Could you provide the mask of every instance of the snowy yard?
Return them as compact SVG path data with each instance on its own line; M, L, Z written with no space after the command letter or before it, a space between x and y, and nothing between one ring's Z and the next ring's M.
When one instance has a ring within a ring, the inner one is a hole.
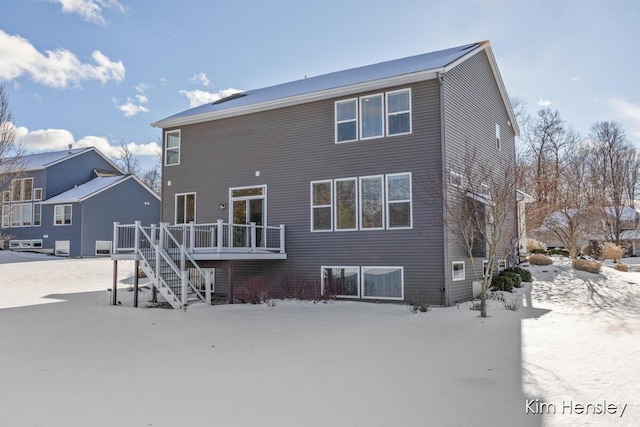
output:
M346 302L323 304L278 300L275 307L243 305L191 306L186 312L132 307L132 292L128 292L133 266L120 262L120 306L109 306L112 268L109 259L59 259L0 251L0 261L12 255L11 263L0 264L0 426L436 426L493 426L636 425L640 416L640 339L640 273L622 273L606 268L601 275L575 274L566 263L534 268L533 305L516 312L505 310L500 301L491 301L488 319L482 319L465 304L413 315L405 305ZM577 414L575 405L603 403L616 405L617 414ZM141 307L146 304L148 289L140 297ZM564 407L572 402L571 413Z

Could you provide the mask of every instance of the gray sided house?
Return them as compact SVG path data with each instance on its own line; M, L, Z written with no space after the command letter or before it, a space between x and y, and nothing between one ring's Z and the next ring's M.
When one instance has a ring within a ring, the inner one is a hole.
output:
M214 292L238 297L246 287L264 286L277 297L302 283L347 299L375 301L420 301L435 305L448 305L471 299L474 275L464 250L443 226L443 198L428 197L426 188L432 186L447 195L451 184L448 170L460 164L471 146L485 166L515 164L515 137L518 128L489 43L482 42L305 79L261 89L250 90L170 116L153 124L163 130L164 151L163 158L162 218L167 224L163 230L140 230L146 249L158 249L153 242L163 241L166 245L149 258L137 247L138 258L160 288L172 288L171 282L186 284L175 292L183 292L174 306L183 307L188 298L183 291L195 294L202 277L210 277ZM163 278L156 268L162 262L174 265L174 277ZM182 244L186 249L182 261L170 253ZM131 242L117 245L124 252L134 249ZM516 229L515 191L511 225ZM507 237L505 245L516 245L515 235ZM118 234L122 243L128 231L124 228Z
M91 147L23 156L24 170L17 175L3 191L2 216L2 234L6 240L5 249L35 251L73 257L111 254L114 221L130 222L140 220L146 223L157 223L159 219L160 205L159 197L133 176L125 174L97 149Z

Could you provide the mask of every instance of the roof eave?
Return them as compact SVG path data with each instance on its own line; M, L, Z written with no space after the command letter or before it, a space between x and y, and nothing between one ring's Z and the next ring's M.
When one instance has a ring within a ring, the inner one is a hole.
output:
M247 106L233 108L186 117L169 118L152 123L152 127L163 128L169 128L243 115L291 106L354 94L367 91L380 89L391 86L406 84L435 79L438 73L443 72L443 67L390 77L366 82L283 98L268 101Z

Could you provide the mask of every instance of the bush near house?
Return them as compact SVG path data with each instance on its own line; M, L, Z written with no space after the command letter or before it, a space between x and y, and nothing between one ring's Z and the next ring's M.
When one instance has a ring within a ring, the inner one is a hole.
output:
M492 278L492 282L491 289L495 291L502 291L511 292L514 286L514 282L512 278L508 276L504 275L499 275Z
M565 249L555 248L553 249L548 251L548 255L557 255L566 257L570 257L570 252Z
M605 242L602 247L601 253L602 259L609 259L617 261L623 257L624 253L624 249L621 247L611 242Z
M535 254L530 256L528 260L531 265L551 265L554 261L549 257L545 255L541 254Z
M575 270L579 270L588 272L596 274L600 272L602 264L596 261L592 261L581 259L572 259L572 265Z
M522 282L532 282L533 280L532 276L530 271L526 269L521 267L515 266L516 267L511 267L505 270L507 272L513 272L519 274L521 278Z
M511 271L506 271L506 270L502 272L501 271L500 276L509 277L513 282L513 287L518 288L522 287L521 286L522 279L521 277L518 273Z
M541 251L538 253L546 253L547 248L545 244L535 239L528 239L526 243L526 248L529 253L536 253L536 251Z

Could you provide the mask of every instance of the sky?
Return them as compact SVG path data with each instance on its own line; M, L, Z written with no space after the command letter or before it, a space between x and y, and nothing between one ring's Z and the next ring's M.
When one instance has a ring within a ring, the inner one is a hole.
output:
M239 90L248 90L489 39L508 93L524 101L530 114L543 107L556 108L567 123L585 137L595 121L614 120L622 124L630 140L640 147L640 88L637 75L640 64L640 4L633 0L542 0L536 1L496 0L474 0L373 2L369 0L272 1L184 0L177 2L142 0L22 0L3 3L0 19L0 80L7 92L20 142L29 153L94 145L110 156L123 143L148 167L160 150L161 131L150 124L194 106L215 100Z

